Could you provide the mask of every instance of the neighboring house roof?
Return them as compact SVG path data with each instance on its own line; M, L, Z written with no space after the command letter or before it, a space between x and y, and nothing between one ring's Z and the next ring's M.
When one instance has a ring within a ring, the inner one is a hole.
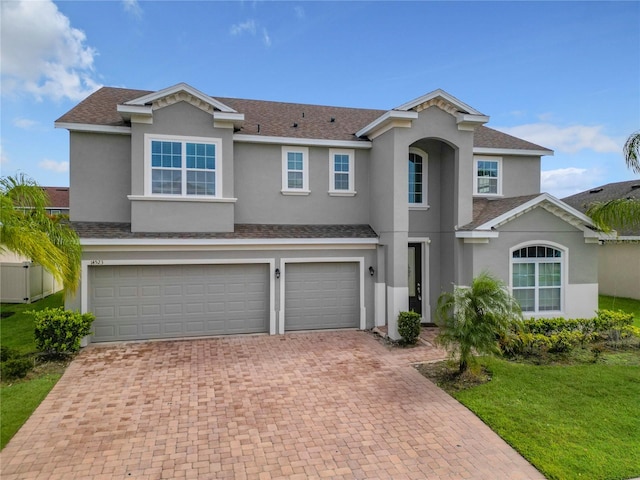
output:
M612 183L593 188L564 198L563 201L578 210L585 212L592 203L599 202L606 202L617 199L636 199L640 200L640 179L627 181ZM617 232L621 236L640 236L640 229L622 229Z
M40 187L48 194L49 201L47 207L49 209L69 209L69 187Z
M387 110L339 107L220 97L211 97L214 102L218 102L244 115L244 122L237 134L269 137L306 138L332 140L363 141L368 139L355 136L357 132L385 114ZM54 122L59 126L66 127L70 124L78 124L115 127L126 127L130 125L117 110L118 106L138 100L145 97L152 98L158 92L107 87L103 87L88 97ZM551 150L484 126L478 126L475 131L475 147L487 149L486 153L501 149L533 151L537 154L552 154Z
M377 233L368 225L284 225L250 224L235 224L234 232L212 233L191 233L187 232L155 233L131 232L131 223L83 222L72 222L73 227L81 239L113 239L132 240L155 239L189 240L196 239L208 240L225 239L233 240L266 239L377 239Z
M457 238L486 238L498 236L497 228L538 207L543 208L564 221L583 231L585 237L599 239L600 235L595 229L591 219L576 209L547 193L497 199L473 198L473 218L471 222L459 228L456 234Z

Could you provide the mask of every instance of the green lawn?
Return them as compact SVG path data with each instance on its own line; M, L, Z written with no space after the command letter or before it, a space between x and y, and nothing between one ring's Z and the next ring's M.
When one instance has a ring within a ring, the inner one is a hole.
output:
M599 309L622 310L634 314L634 325L640 327L640 300L636 300L628 298L623 298L601 295L599 297Z
M45 365L31 372L25 379L0 383L0 449L4 447L45 397L60 377L64 366L58 365ZM7 312L14 312L13 316L0 319L0 344L16 350L24 355L36 352L34 333L34 323L30 315L24 312L31 310L36 310L64 305L62 293L57 293L32 304L2 304L1 310L4 316Z
M640 351L636 351L623 365L615 365L621 360L604 358L602 364L546 366L516 363L494 358L485 358L481 360L492 373L492 380L486 384L458 392L454 396L474 412L498 434L515 448L548 478L565 480L578 479L626 479L640 476L640 359Z

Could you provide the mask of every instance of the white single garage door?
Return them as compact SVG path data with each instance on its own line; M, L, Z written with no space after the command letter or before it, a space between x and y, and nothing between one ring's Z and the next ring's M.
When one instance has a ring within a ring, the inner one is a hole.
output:
M90 308L96 316L93 342L170 338L192 336L269 332L268 265L244 265L172 265L150 266L103 266L90 268L89 274Z
M358 328L360 323L359 263L341 263L288 263L285 268L285 331L345 328Z

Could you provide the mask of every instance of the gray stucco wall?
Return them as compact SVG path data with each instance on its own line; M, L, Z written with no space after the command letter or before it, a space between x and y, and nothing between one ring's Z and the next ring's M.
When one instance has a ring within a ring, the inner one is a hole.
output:
M221 181L222 198L234 198L234 161L233 128L215 128L212 115L185 102L179 102L153 111L153 124L132 123L131 148L131 190L134 195L143 195L145 185L144 170L146 159L145 154L145 134L171 135L189 137L205 137L221 140L221 149L217 157L217 173ZM233 204L213 204L194 202L162 202L132 201L132 231L160 232L167 231L218 231L225 232L233 230Z
M329 196L330 166L330 155L329 148L319 147L309 147L309 195L285 195L281 194L282 184L282 145L273 145L238 143L235 147L235 190L238 200L235 207L235 223L300 224L369 224L369 150L355 150L355 196Z
M541 162L540 157L533 157L529 156L525 157L507 156L502 156L502 163L504 172L503 183L503 196L508 197L526 195L540 193L541 171Z
M598 244L585 243L583 232L574 227L542 208L538 207L506 224L499 228L499 238L491 239L488 244L465 244L465 248L473 249L473 272L475 276L483 270L488 270L501 278L509 285L509 268L510 262L509 249L522 243L534 241L541 244L548 242L552 244L558 244L568 250L568 280L570 284L597 284L597 266Z
M70 217L72 221L119 222L129 222L131 217L129 202L126 196L130 194L131 178L131 137L126 135L112 135L76 132L70 132Z

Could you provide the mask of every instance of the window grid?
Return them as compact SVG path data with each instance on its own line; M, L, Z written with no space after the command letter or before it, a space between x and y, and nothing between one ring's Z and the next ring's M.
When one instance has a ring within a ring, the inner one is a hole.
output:
M413 153L409 153L409 185L408 200L410 204L423 204L423 159L420 155Z
M287 152L287 176L288 180L287 187L290 189L303 189L304 185L304 169L303 152Z
M350 190L350 162L349 155L343 154L334 154L334 190Z
M216 144L206 143L165 141L151 140L151 166L152 184L151 193L155 194L212 196L216 196Z
M542 246L530 246L514 251L512 255L512 286L513 294L524 312L561 311L562 285L562 252L554 248Z
M476 193L481 194L499 194L499 162L496 160L478 160L476 163L476 180L477 184L476 189Z

